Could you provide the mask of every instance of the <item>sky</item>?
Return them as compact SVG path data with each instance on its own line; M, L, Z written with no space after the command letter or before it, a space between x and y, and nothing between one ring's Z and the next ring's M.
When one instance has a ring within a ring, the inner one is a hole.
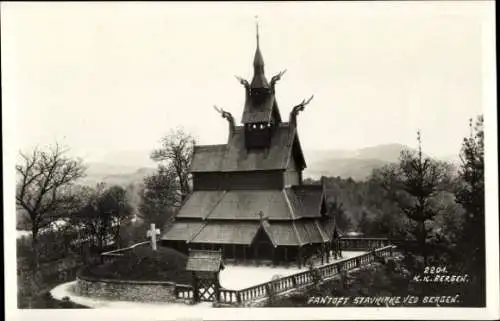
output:
M416 131L421 130L424 150L429 154L439 156L458 153L462 138L468 134L468 119L483 112L483 74L482 29L485 13L490 7L487 2L416 2L247 3L159 3L155 2L89 3L2 3L2 107L14 125L15 149L25 150L58 142L68 145L73 153L90 161L97 161L110 153L125 151L144 151L145 160L149 151L158 146L160 138L172 129L181 127L198 138L200 144L225 143L228 125L212 107L216 105L232 113L239 123L243 109L244 91L234 75L251 80L253 58L256 46L255 31L256 15L260 26L260 44L268 80L284 68L288 70L276 87L278 104L283 118L287 120L292 107L313 94L314 98L298 118L299 136L305 150L354 149L382 144L399 143L414 147L416 143Z

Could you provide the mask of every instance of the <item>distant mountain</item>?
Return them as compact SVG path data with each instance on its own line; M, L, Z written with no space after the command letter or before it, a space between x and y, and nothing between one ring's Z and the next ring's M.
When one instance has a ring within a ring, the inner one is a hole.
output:
M385 144L365 148L348 150L305 150L305 157L308 166L304 172L304 177L317 178L324 176L351 178L355 180L364 180L371 174L374 169L389 163L398 161L402 149L413 149L401 144ZM80 181L84 184L93 185L100 182L125 186L131 183L141 183L145 176L153 174L156 170L156 164L149 159L148 151L120 151L107 154L100 162L88 163L87 177ZM458 155L446 155L438 159L456 164L460 161Z
M141 183L146 175L150 175L156 171L156 164L149 157L151 151L145 150L119 150L104 154L96 161L87 163L86 177L80 180L80 184L91 185L95 185L96 183L103 182L112 185L117 185L126 186L132 183Z
M131 184L142 183L144 177L152 174L156 172L156 168L152 167L144 167L126 166L113 164L99 163L88 163L87 166L86 176L80 180L80 183L86 185L94 185L100 182L103 182L110 185L115 185L126 186Z
M355 180L364 180L372 173L373 169L381 167L386 164L398 161L401 151L405 149L413 150L407 146L400 144L385 144L359 149L352 150L306 151L305 155L308 166L304 172L304 177L317 178L324 176L347 178L350 177Z
M348 178L350 177L355 180L364 180L372 173L373 169L381 167L389 162L377 159L340 158L334 158L309 165L304 172L304 177L317 179L322 176Z

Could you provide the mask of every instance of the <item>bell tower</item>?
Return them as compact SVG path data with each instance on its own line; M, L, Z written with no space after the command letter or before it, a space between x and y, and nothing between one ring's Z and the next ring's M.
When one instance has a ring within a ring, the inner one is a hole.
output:
M246 95L245 106L242 119L245 130L245 144L247 149L253 149L266 148L270 147L271 138L275 129L281 121L281 118L274 94L274 84L269 84L266 78L264 70L264 62L260 47L258 23L256 26L256 35L257 45L253 62L254 72L253 78L250 84L239 77L241 83L246 87Z

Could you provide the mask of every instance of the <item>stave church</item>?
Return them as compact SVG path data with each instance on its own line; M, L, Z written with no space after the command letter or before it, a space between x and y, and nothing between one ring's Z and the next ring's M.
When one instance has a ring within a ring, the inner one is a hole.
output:
M264 71L264 62L259 43L259 34L257 29L257 42L253 64L254 74L251 82L238 78L245 90L245 101L240 125L236 125L233 115L221 109L215 108L229 124L228 141L224 144L195 146L191 168L193 190L177 213L174 222L165 227L160 238L160 245L170 247L186 253L191 249L202 250L222 250L224 261L248 264L298 265L303 266L309 258L316 257L329 261L330 255L337 256L339 252L339 236L334 217L329 216L327 211L324 181L317 185L303 184L303 171L307 166L298 134L297 116L313 98L305 100L291 109L288 121L284 121L278 107L275 86L285 72L281 72L267 81Z

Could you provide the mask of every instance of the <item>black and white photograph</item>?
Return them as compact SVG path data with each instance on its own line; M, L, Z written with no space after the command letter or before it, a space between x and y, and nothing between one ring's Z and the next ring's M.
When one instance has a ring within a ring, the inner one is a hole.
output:
M1 2L1 40L5 289L6 320L86 320L90 318L131 320L356 319L499 319L499 236L495 24L494 1L195 2Z

